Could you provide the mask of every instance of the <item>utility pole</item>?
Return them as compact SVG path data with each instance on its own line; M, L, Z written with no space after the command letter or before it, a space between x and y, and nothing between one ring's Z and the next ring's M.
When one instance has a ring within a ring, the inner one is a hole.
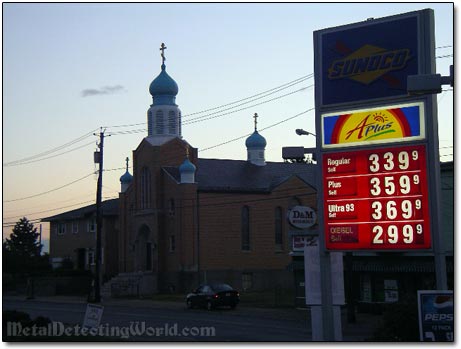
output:
M102 218L101 205L102 207L102 186L103 164L104 135L104 130L101 129L99 135L100 141L98 145L100 151L95 151L94 156L94 162L99 164L99 172L97 184L96 203L96 259L95 268L94 289L95 293L94 300L95 303L101 303L101 259L101 246L102 224L103 219Z

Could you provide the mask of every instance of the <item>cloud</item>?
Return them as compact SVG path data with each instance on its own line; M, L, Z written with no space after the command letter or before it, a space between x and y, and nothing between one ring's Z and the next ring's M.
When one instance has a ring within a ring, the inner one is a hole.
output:
M117 93L124 91L124 87L120 85L115 85L113 86L105 86L99 89L95 89L91 88L85 89L81 92L82 97L86 97L100 95L114 94Z

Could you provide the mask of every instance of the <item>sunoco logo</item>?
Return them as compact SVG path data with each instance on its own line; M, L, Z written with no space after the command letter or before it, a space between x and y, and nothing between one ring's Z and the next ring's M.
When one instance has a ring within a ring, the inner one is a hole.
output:
M342 59L333 61L328 71L328 76L329 80L348 78L367 85L389 72L403 69L411 58L409 49L388 50L370 45L365 45L350 55Z

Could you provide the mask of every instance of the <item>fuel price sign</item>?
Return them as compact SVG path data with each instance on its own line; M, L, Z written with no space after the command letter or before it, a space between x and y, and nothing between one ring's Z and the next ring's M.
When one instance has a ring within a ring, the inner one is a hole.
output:
M332 250L407 250L431 248L428 195L426 169L426 145L409 145L345 152L323 153L323 186L325 203L324 207L326 248Z

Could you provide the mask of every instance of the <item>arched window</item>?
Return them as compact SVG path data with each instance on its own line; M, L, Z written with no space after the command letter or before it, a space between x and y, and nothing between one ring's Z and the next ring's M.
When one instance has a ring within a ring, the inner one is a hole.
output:
M163 112L162 110L158 110L156 113L156 134L160 135L163 134L164 134L164 117Z
M241 217L241 249L247 251L251 250L250 249L250 211L248 206L244 206L243 208L242 206Z
M283 212L281 207L277 207L276 206L274 215L275 227L275 246L276 250L283 250L283 221L282 216L283 218Z
M181 138L182 134L182 130L181 125L182 127L181 118L181 111L179 111L178 116L178 134Z
M176 134L176 115L174 111L172 110L170 110L168 116L168 124L169 134Z
M168 212L169 210L169 215L170 217L174 217L175 215L175 201L172 197L169 201L169 207Z
M144 167L141 172L141 197L140 204L142 209L151 207L150 206L151 186L151 178L149 169L146 167Z

